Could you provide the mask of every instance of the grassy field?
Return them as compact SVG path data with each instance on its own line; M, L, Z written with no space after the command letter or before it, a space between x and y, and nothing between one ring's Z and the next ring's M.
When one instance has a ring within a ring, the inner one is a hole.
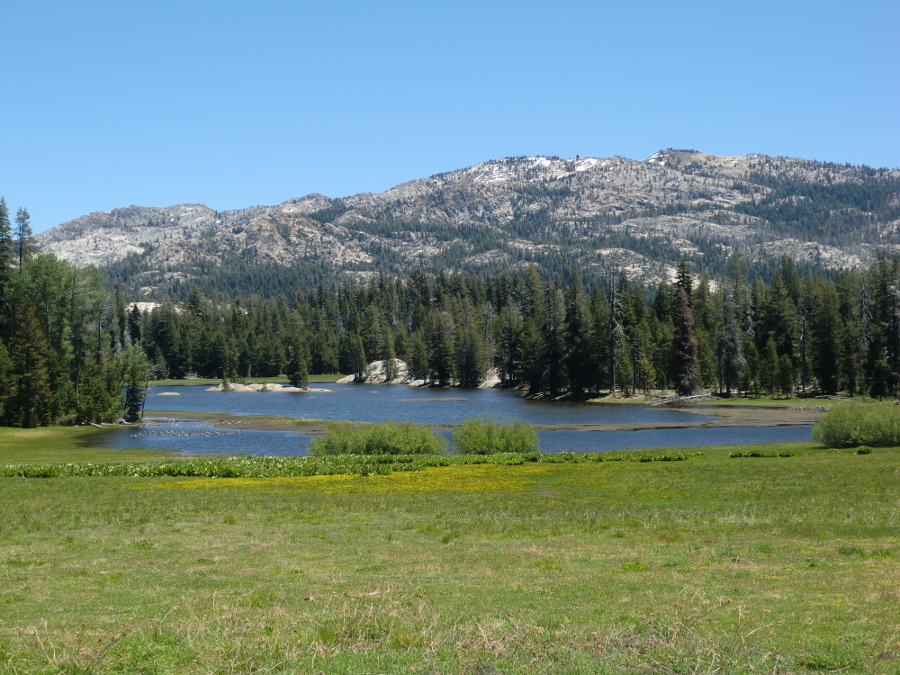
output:
M871 454L824 450L810 443L764 448L794 452L790 457L731 458L731 448L709 448L685 461L449 466L375 476L318 476L303 478L0 478L0 673L726 673L900 673L900 542L897 518L900 493L900 448L875 449ZM0 462L20 461L13 447L33 441L0 431ZM59 431L50 454L65 462L77 438Z

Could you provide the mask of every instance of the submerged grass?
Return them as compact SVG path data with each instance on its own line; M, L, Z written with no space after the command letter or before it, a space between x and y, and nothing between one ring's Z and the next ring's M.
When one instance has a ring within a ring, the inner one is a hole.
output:
M32 429L0 427L0 463L26 462L31 463L91 462L114 463L171 459L173 453L165 451L101 449L92 445L92 440L100 433L96 427L90 426L67 427L63 426L52 426Z
M757 447L754 460L733 460L730 446L660 453L688 461L644 462L652 453L374 457L190 459L183 462L125 463L120 476L74 466L61 447L55 468L68 475L0 479L0 672L19 673L472 673L894 673L900 671L900 543L897 508L900 491L900 448L880 448L867 455L805 443ZM196 475L125 473L125 467L168 467L195 467ZM314 466L331 473L300 475Z

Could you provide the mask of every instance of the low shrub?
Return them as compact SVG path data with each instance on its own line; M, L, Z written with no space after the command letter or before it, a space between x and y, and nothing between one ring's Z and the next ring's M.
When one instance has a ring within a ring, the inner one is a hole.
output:
M328 423L326 434L313 439L310 453L314 456L344 455L431 455L443 453L446 449L446 441L427 428L409 423L398 423L390 421L381 424L364 425L342 422Z
M769 452L763 451L733 451L728 456L732 458L762 458L785 457L792 457L795 453L788 451L773 451Z
M868 404L845 404L833 406L820 420L813 431L813 437L822 444L835 448L849 448L859 446L886 447L900 445L900 406L893 402Z
M536 453L540 452L536 433L533 427L515 422L511 424L498 424L488 417L481 418L468 418L454 433L454 444L457 452L461 454L476 454L480 455L502 453Z

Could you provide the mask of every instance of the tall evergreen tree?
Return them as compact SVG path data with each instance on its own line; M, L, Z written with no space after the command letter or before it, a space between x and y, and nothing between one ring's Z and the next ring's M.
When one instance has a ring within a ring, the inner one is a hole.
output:
M673 345L673 366L677 393L682 396L687 396L695 394L698 388L698 346L694 331L694 320L689 301L686 288L683 284L677 288L673 321L675 330Z
M139 346L131 346L118 356L122 385L122 406L124 410L124 419L129 422L135 422L142 418L146 388L150 372L150 365L145 353Z
M15 244L19 268L21 268L24 262L31 260L36 249L30 222L30 215L26 208L20 207L16 213Z
M565 364L569 390L577 396L582 396L591 389L592 381L591 360L591 314L586 293L580 273L575 269L566 294L564 336L566 345Z
M6 401L5 412L7 416L6 423L29 428L46 424L50 416L50 401L52 384L49 377L47 366L49 355L49 346L33 307L21 307L17 315L16 329L10 342L11 380L11 388Z
M475 325L469 323L457 331L456 346L456 368L457 378L460 386L466 388L476 388L485 377L487 357L483 338Z
M429 372L429 358L422 328L412 334L409 344L409 350L407 355L408 369L410 377L415 380L424 380L428 378Z
M4 342L0 339L0 422L7 423L6 408L7 400L13 388L11 375L13 366L6 346Z
M288 342L288 358L286 367L288 379L291 385L295 387L304 388L308 386L309 379L308 362L308 355L305 341L302 338L299 331L295 330L290 334Z
M455 357L451 332L447 318L443 311L433 308L426 314L425 327L425 337L427 346L429 362L429 378L433 384L440 386L448 386L454 378Z
M557 287L551 287L546 294L546 312L542 331L543 345L541 356L543 373L542 378L547 390L553 397L567 389L568 384L565 367L566 346L565 339L565 302L562 290Z
M608 379L606 370L608 366L609 360L607 353L610 347L609 324L609 308L605 292L599 286L595 286L592 292L591 303L591 329L589 349L590 355L589 367L591 380L590 391L598 393L607 385Z
M718 353L720 368L720 380L726 394L730 396L733 388L738 388L744 366L746 362L741 350L741 338L734 307L728 298L723 307L723 320L718 339Z
M816 379L822 393L832 395L837 393L840 379L840 354L838 334L841 322L838 300L834 287L819 280L813 290L814 294L809 321L811 362L813 375Z
M0 337L9 337L12 323L12 304L9 295L9 289L12 272L11 266L12 258L12 232L8 208L4 197L0 196Z
M523 328L522 315L509 298L493 321L494 342L496 346L495 357L495 364L502 383L507 384L515 382L519 379L520 345Z
M396 356L394 335L387 323L383 327L384 333L383 341L384 349L384 354L383 358L384 364L385 382L391 382L398 377L398 370Z
M625 307L623 295L626 285L626 281L623 273L618 282L610 284L609 303L609 327L608 336L609 340L608 359L608 368L610 397L615 395L617 383L616 379L617 373L617 367L624 353L625 333L623 322Z
M80 424L107 422L117 403L108 386L105 375L107 370L102 358L98 360L95 353L84 365L81 375L79 386L75 396L74 412L76 422Z

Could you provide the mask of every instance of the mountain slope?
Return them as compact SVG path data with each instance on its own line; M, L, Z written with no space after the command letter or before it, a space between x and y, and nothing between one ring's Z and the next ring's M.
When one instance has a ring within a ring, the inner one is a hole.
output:
M725 157L684 150L665 150L641 162L620 157L567 159L535 157L501 159L401 184L381 194L366 193L334 200L316 193L275 205L219 213L199 204L164 208L132 207L91 214L59 226L37 237L43 250L73 261L101 265L115 279L148 292L191 280L205 282L217 277L224 286L257 270L304 275L310 279L333 273L364 273L379 269L398 272L418 264L434 270L495 269L534 262L552 274L576 265L595 275L622 269L650 284L665 276L680 256L715 274L734 251L760 265L787 254L802 262L833 268L853 266L882 253L900 251L900 172L756 155Z

